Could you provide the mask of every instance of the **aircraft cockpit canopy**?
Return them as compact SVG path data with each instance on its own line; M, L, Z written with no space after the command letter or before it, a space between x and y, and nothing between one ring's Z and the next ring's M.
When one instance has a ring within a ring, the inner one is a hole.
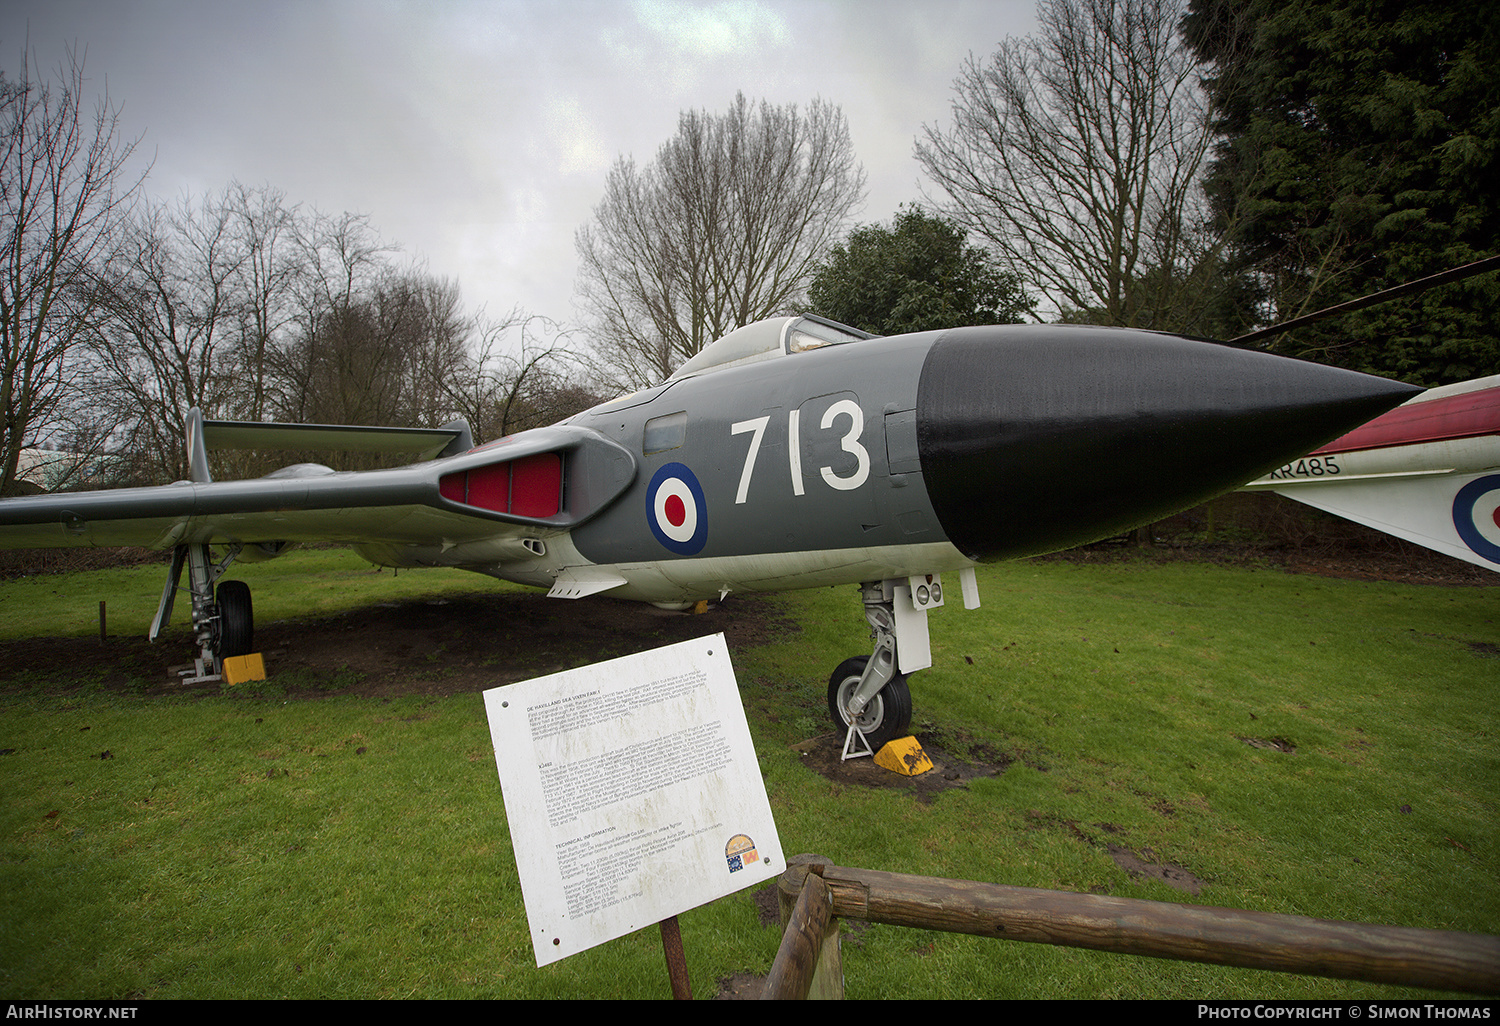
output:
M837 322L813 315L775 318L756 322L737 329L710 344L679 367L668 380L674 380L711 370L758 362L821 347L875 337L870 334Z

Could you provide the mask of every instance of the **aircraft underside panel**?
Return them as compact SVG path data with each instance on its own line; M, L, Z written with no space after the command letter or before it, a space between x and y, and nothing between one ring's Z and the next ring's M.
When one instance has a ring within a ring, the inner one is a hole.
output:
M1393 478L1412 475L1433 475L1500 471L1500 435L1492 435L1440 440L1363 450L1329 452L1325 449L1294 460L1245 485L1243 490L1276 490L1303 484L1318 486L1366 478Z
M1500 391L1494 384L1476 389L1467 384L1432 391L1318 450L1291 461L1245 486L1245 490L1267 490L1500 573ZM1453 437L1441 437L1443 431L1454 431Z
M1441 476L1417 475L1395 479L1367 478L1328 484L1293 486L1274 489L1281 495L1490 570L1500 572L1500 473Z
M616 598L685 605L704 599L717 599L722 593L764 592L844 585L906 577L914 574L952 572L974 565L952 546L945 542L915 545L833 550L823 550L640 563L620 563L571 569L565 572L580 580L604 582L617 578L625 583L609 587L596 587L592 591ZM493 575L517 580L500 567Z

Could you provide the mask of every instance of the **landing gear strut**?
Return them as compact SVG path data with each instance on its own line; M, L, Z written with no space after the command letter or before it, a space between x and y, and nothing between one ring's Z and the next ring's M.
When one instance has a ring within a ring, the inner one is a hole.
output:
M209 545L177 546L157 615L148 634L152 642L169 622L182 571L187 565L194 631L200 651L192 670L182 671L183 683L195 683L220 679L223 659L252 652L253 643L253 611L249 586L242 581L218 581L241 550L233 545L222 560L214 562Z
M897 671L896 622L892 601L881 581L861 585L861 592L875 644L871 655L854 657L841 663L829 680L828 701L831 719L836 728L849 734L845 747L845 758L849 757L855 731L862 735L871 750L876 751L889 741L906 735L911 721L912 703L906 675Z

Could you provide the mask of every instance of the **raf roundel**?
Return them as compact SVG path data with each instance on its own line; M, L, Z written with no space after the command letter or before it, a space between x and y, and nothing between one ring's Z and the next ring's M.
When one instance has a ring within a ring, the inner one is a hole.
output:
M1488 475L1472 482L1460 489L1455 498L1452 511L1455 528L1463 541L1472 551L1491 562L1500 563L1500 475Z
M669 550L680 555L695 555L703 549L707 538L707 511L703 491L696 477L688 467L679 463L668 463L658 469L652 478L647 493L647 521L657 540Z

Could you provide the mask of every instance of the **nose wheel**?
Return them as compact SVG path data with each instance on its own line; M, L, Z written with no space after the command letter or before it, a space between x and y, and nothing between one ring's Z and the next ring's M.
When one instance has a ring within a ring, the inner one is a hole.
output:
M897 673L876 693L853 720L873 750L877 751L888 742L908 734L912 713L912 699L906 675ZM832 674L828 687L828 705L833 726L842 734L847 731L852 719L847 709L869 662L870 656L859 656L844 660Z

